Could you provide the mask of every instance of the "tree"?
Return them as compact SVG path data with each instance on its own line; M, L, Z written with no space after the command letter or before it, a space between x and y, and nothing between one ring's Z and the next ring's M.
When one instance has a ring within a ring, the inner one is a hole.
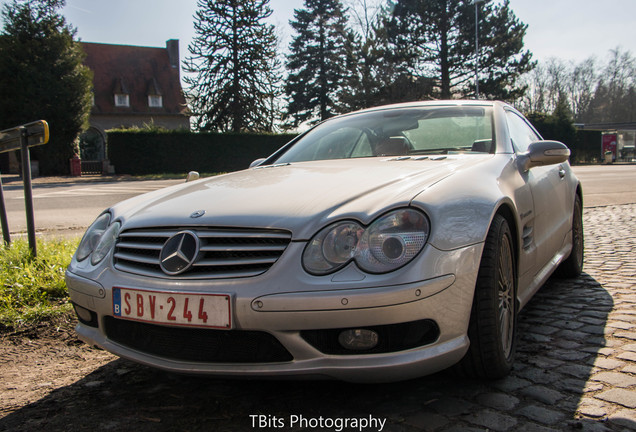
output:
M521 79L524 83L526 90L524 93L515 103L518 109L527 113L543 113L547 112L546 106L550 103L546 100L548 93L548 79L547 70L542 64L538 64L533 70L521 77Z
M425 100L432 99L433 89L435 84L433 79L417 73L409 65L413 63L413 55L405 50L396 49L389 41L384 21L387 14L387 9L383 9L364 36L356 38L356 57L348 81L349 86L342 93L342 101L350 109L359 109L393 103Z
M275 100L280 92L278 85L280 64L276 54L277 40L273 26L263 21L273 13L268 5L269 0L199 0L194 25L196 35L189 47L190 56L184 63L184 71L196 75L183 78L189 87L187 93L190 107L195 119L195 128L202 131L232 132L253 131L272 131L273 119L277 117Z
M634 121L636 117L636 60L630 52L619 49L610 50L606 63L602 64L593 56L578 63L568 62L561 59L551 58L540 64L523 78L529 90L515 103L521 111L533 113L549 113L557 110L560 104L566 104L572 115L574 121L581 123L626 122Z
M636 120L636 58L628 51L617 48L610 51L609 59L601 73L592 99L584 118L585 122L632 122Z
M527 90L524 96L525 101L524 111L546 113L555 110L559 102L564 96L574 91L572 87L574 77L573 74L573 65L557 58L549 58L547 61L543 62L536 67L524 78Z
M475 46L475 6L471 0L397 0L392 14L387 17L385 23L389 40L396 51L404 51L411 60L410 66L413 74L434 79L435 89L433 96L443 98L475 96L474 78L476 65ZM479 78L480 96L508 100L517 98L525 90L515 85L519 76L532 69L531 53L522 47L527 26L519 21L509 7L509 0L495 6L490 0L478 4L479 14Z
M291 125L296 126L303 122L317 119L324 120L342 111L339 101L339 92L342 88L349 71L352 67L353 59L352 47L353 35L347 24L347 19L341 0L305 0L305 9L295 9L294 18L290 23L296 35L290 44L290 53L287 58L287 68L289 73L285 90L288 97L288 107L287 116L292 119Z
M377 39L375 35L377 31L378 17L382 10L380 0L344 0L349 12L353 36L351 54L353 59L350 63L351 67L342 85L339 100L346 109L350 111L372 106L368 103L375 98L379 87L375 78L375 71L374 64L377 57L376 43Z
M571 109L575 120L580 121L585 113L588 111L594 95L594 86L598 79L596 69L596 60L593 56L572 67L571 79L566 82L566 87L571 104Z
M46 175L69 174L69 159L77 152L75 140L87 122L91 106L92 73L82 62L84 55L80 45L74 41L75 31L57 11L65 5L64 0L14 0L4 5L2 12L4 24L0 41L0 129L12 127L40 119L47 120L50 128L50 142L46 145L33 148L31 152L33 158L38 160L41 174Z
M576 130L573 123L572 113L566 95L562 94L558 99L556 106L552 114L548 114L537 112L527 114L527 117L537 129L544 139L560 141L570 146L574 145L576 138Z

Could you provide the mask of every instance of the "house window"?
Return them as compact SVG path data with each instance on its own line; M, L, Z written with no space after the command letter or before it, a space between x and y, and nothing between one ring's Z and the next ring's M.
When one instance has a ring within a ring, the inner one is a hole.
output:
M162 106L162 96L160 95L148 95L148 103L149 107L157 108L161 108Z
M129 95L127 94L115 94L115 106L118 107L128 107L129 105Z

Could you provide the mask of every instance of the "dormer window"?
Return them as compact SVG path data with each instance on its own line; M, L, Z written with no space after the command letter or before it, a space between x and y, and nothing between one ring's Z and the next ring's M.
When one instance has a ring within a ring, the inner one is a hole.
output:
M148 106L151 108L160 108L163 106L162 93L161 89L159 87L157 80L153 77L148 83L147 91L148 99Z
M163 106L162 101L162 96L160 95L148 95L148 103L149 107L154 108L160 108Z
M120 94L115 94L115 106L118 107L129 107L129 96L128 94L118 93Z
M125 83L123 79L120 78L115 80L114 89L113 87L114 99L115 107L129 107L130 105L129 96L129 92Z

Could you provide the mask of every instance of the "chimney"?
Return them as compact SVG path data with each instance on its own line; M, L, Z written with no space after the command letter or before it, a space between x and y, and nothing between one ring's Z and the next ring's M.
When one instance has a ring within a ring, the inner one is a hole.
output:
M168 52L169 60L171 67L179 69L180 60L179 57L179 39L171 39L166 42L166 47Z

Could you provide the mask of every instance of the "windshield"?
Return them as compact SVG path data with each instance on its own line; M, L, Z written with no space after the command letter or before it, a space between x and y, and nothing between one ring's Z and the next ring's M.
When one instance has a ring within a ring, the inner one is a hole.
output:
M494 153L492 110L490 107L470 106L437 106L416 108L397 108L363 113L346 116L327 121L311 130L277 159L276 163L369 157L465 153Z

